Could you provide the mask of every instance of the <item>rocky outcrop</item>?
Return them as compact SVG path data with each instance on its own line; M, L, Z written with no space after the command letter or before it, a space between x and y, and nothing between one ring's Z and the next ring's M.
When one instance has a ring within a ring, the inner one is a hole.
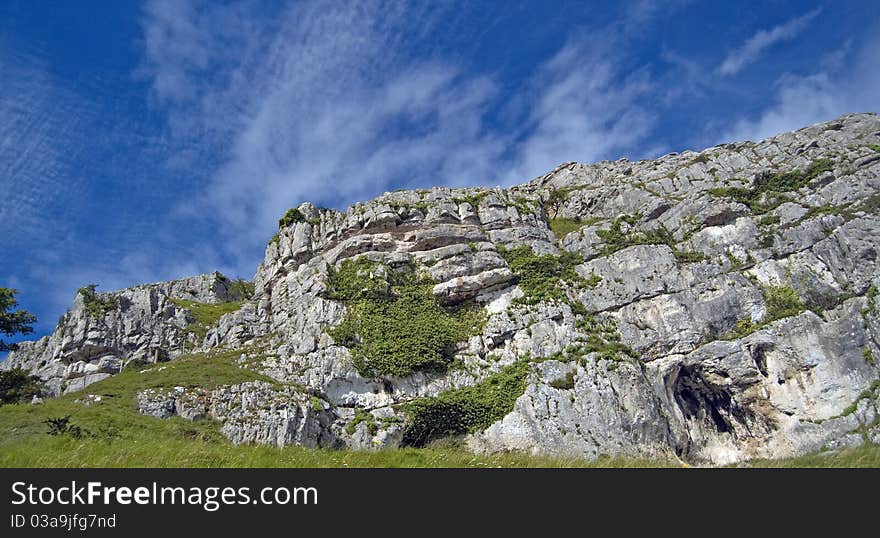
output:
M98 293L85 287L77 293L72 308L62 316L53 334L34 342L24 342L0 364L0 369L24 368L43 379L53 395L76 391L118 372L132 361L147 363L167 360L200 346L198 335L187 330L194 320L186 306L189 302L214 304L245 299L244 292L219 272L167 282L143 285L114 292Z
M284 404L251 386L182 395L144 394L141 411L158 416L195 413L222 421L224 430L235 442L381 448L408 442L407 431L418 409L437 420L436 434L460 433L472 449L482 451L518 450L593 458L608 455L676 457L693 462L729 463L756 457L779 457L879 440L880 340L876 299L880 278L876 262L880 239L880 117L861 113L757 142L741 142L635 162L566 163L538 179L507 189L437 189L392 192L343 212L301 204L269 244L255 276L253 297L207 332L204 347L238 347L260 340L273 351L253 361L255 370L303 393L283 393ZM364 354L389 352L360 335L339 335L339 327L365 327L357 316L394 296L391 275L407 275L428 287L440 312L479 310L484 321L452 346L444 346L445 367L391 374L363 369ZM121 346L91 346L86 328L65 346L59 345L69 326L64 321L52 337L28 345L17 356L49 357L47 364L67 368L86 355L85 375L106 375L114 363L102 350ZM128 349L173 351L185 324L178 311L152 309L143 316L160 316L125 333L141 343ZM376 286L339 293L337 279L357 261L367 262L355 275ZM498 395L497 378L525 361L527 376L502 386L517 393ZM304 399L305 392L321 402L319 412Z
M195 421L208 419L217 420L222 424L220 431L236 444L254 443L281 446L289 444L298 444L310 447L335 446L336 442L329 433L331 419L320 401L289 387L283 388L259 380L210 390L175 387L171 389L148 389L138 393L138 408L140 413L163 419L176 416Z

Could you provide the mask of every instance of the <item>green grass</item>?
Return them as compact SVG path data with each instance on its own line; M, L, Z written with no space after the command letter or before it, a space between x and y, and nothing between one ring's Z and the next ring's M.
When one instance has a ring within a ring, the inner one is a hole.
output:
M234 361L242 351L189 355L147 368L144 374L133 368L91 386L84 391L48 400L41 405L15 404L0 406L0 468L23 467L290 467L312 468L333 467L378 467L382 468L417 467L629 468L678 467L678 463L664 460L602 457L593 461L572 457L534 456L517 452L482 455L473 454L453 444L435 443L425 448L408 448L374 452L318 449L291 446L280 448L258 445L233 445L221 434L217 423L209 420L192 422L176 417L162 420L137 413L135 394L142 389L181 386L206 388L252 380L267 380L260 375L237 366ZM859 448L774 461L756 460L741 465L757 467L880 467L880 447L867 445ZM47 420L65 416L84 432L81 438L48 434ZM102 401L87 407L77 402L86 394L102 395Z
M125 442L90 439L75 440L69 437L55 437L44 435L24 442L0 443L0 468L21 467L137 467L160 468L164 467L209 468L225 467L246 468L464 468L634 468L675 467L676 463L660 460L621 458L602 458L592 461L586 459L527 455L522 453L505 453L489 455L478 455L459 449L410 448L372 452L318 449L313 449L291 446L280 449L267 446L235 446L227 442L209 442L181 437L158 439L144 435Z
M234 312L240 309L243 303L242 301L218 303L214 304L172 298L171 301L176 305L189 311L194 320L186 329L201 339L204 339L209 329L217 325L221 317L226 314Z
M737 465L747 467L770 468L875 468L880 467L880 445L866 444L856 448L832 451L825 451L798 457L770 460L766 459L754 460Z
M814 161L804 170L794 170L780 173L774 172L765 172L755 177L748 188L734 187L714 188L707 191L712 196L730 198L749 207L756 214L765 214L788 200L784 193L796 191L805 186L813 179L826 172L833 170L833 161L826 159L819 159Z
M115 376L94 384L83 391L48 400L41 405L15 404L0 406L0 467L652 467L673 465L662 460L606 458L591 462L580 458L540 457L517 453L476 455L459 448L404 449L373 452L314 449L291 446L280 449L261 445L233 445L219 431L219 424L209 420L192 422L176 417L165 420L138 414L136 403L137 391L148 388L170 388L176 386L209 388L253 380L272 381L235 364L242 350L219 353L195 354L152 366L143 371L128 369ZM84 431L80 439L65 435L49 435L48 419L70 416L69 423ZM77 403L86 394L101 395L102 401L88 406Z
M578 220L561 218L558 218L547 221L551 230L555 234L556 238L560 240L570 233L580 229L586 224Z
M26 458L30 446L53 445L64 441L47 435L47 420L70 416L70 423L85 432L82 442L99 445L106 444L129 448L147 444L160 444L166 440L184 440L189 442L218 443L226 441L212 421L192 422L177 418L161 420L141 415L137 412L136 395L139 390L150 388L168 388L176 386L213 388L217 386L256 380L272 381L256 373L239 367L235 362L241 351L222 352L183 356L171 362L157 364L145 369L127 368L119 374L90 386L84 391L48 399L40 405L18 404L0 406L0 460L12 462ZM75 401L87 394L101 396L100 402L87 406ZM42 457L53 457L51 452ZM17 450L25 452L15 456ZM53 456L63 458L62 453Z

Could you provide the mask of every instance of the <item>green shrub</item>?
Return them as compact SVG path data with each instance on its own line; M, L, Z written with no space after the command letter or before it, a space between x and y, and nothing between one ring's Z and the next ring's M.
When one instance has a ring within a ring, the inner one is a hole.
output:
M350 435L354 434L357 426L361 423L366 423L368 432L371 436L375 436L378 431L378 425L374 417L370 412L363 409L357 409L354 418L346 425L346 432Z
M296 223L306 222L306 219L302 213L296 208L290 208L285 214L279 221L279 228L284 228L293 224Z
M824 173L833 169L834 162L825 158L813 161L805 170L797 170L780 173L772 172L765 172L754 177L750 187L746 188L739 187L715 188L706 191L711 195L719 197L727 197L746 205L756 214L762 214L774 209L787 200L783 193L796 191L805 186L813 179Z
M42 382L38 377L31 375L25 370L18 368L14 368L6 371L0 371L0 405L30 401L35 396L40 396L45 392L45 388Z
M468 306L446 307L439 304L432 294L433 281L417 278L413 266L408 266L395 270L362 257L355 260L345 259L338 270L329 270L329 283L324 297L345 302L347 315L341 324L328 332L337 342L351 350L355 367L365 377L380 375L406 376L416 371L444 371L452 361L457 344L482 331L485 316L482 310Z
M570 300L563 287L563 283L576 286L581 285L593 287L596 279L586 280L574 269L577 265L583 262L583 258L577 254L569 252L564 252L557 257L551 254L537 255L527 244L513 249L506 249L499 247L498 251L506 261L511 270L518 278L518 284L524 295L516 300L517 303L530 305L545 301L555 301L569 304L576 308L580 304Z
M574 339L579 343L570 346L565 353L569 355L585 355L594 353L597 359L602 359L616 361L623 360L627 357L634 359L639 355L631 348L622 342L620 333L614 320L609 318L599 320L590 315L584 315L576 322L575 327L586 334L586 336L578 336Z
M776 320L796 315L806 310L806 306L802 303L797 294L792 288L784 286L766 286L762 289L766 306L766 314L760 322L753 322L750 318L738 320L733 329L722 338L726 339L735 339L747 336Z
M673 249L673 254L676 260L680 263L693 263L702 261L708 258L706 255L700 252L684 251Z
M555 235L557 239L561 239L570 233L579 229L585 225L579 220L572 219L556 218L548 221L549 226Z
M470 204L474 210L478 209L482 202L489 194L489 192L479 192L479 193L458 197L453 197L453 202L457 204L466 203Z
M575 371L573 370L567 373L563 378L556 379L549 383L550 387L560 390L572 390L575 386Z
M639 221L641 217L637 215L625 215L618 217L613 220L609 229L595 231L604 244L601 255L608 255L628 247L636 245L663 244L667 245L674 249L675 242L670 231L661 225L655 230L642 231L630 230L624 234L622 227L624 223L634 227Z
M483 381L473 386L454 389L442 393L438 396L418 399L403 405L402 410L410 418L403 437L403 443L408 446L423 446L433 439L478 431L486 428L512 411L516 399L525 392L530 365L527 361L521 360L491 375Z
M769 286L764 289L764 297L767 308L767 315L765 319L767 323L787 317L796 315L807 309L799 298L796 292L792 288L784 286Z
M200 339L204 339L209 329L216 326L223 315L239 310L244 302L240 301L227 302L212 304L173 298L169 300L176 305L187 310L194 319L187 328L188 331L196 336Z
M252 282L239 278L232 281L228 287L229 294L246 299L252 297L255 290L255 286Z
M871 143L866 146L876 152L880 153L880 145Z
M116 309L118 305L117 300L113 297L102 297L96 293L96 289L97 285L93 284L86 285L88 286L80 287L76 293L82 296L86 312L92 317L99 318Z
M76 439L80 439L87 433L78 426L70 422L70 415L62 417L53 417L44 421L45 424L49 426L48 434L53 436L64 435L68 435Z

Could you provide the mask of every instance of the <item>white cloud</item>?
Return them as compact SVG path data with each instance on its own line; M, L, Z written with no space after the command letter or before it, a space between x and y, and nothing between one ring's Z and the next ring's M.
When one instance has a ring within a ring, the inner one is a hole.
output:
M754 118L743 118L720 137L719 141L744 140L760 140L780 133L797 129L812 124L833 119L846 113L880 111L880 57L876 53L880 44L880 35L876 31L866 33L870 37L851 57L849 63L838 58L834 61L824 62L824 70L805 76L783 75L776 85L776 95L771 105ZM844 51L849 50L850 45L846 43Z
M209 174L204 197L181 211L217 215L224 245L239 253L261 249L285 209L304 200L339 206L374 196L394 186L479 185L521 182L535 177L568 160L590 161L610 156L639 142L652 125L652 116L635 104L649 86L643 73L624 76L615 68L612 40L570 42L535 73L530 84L516 92L525 108L517 116L523 121L500 124L487 118L487 111L502 104L496 81L480 73L466 73L457 65L434 54L427 59L413 59L406 50L422 38L421 30L437 23L433 15L400 3L367 2L344 6L308 1L276 14L272 23L228 15L246 9L237 3L218 11L209 6L184 7L180 1L151 3L145 21L147 72L152 78L157 102L169 112L172 126L185 126L184 133L197 132L210 139L203 143L217 149L223 163ZM206 66L214 66L209 84L205 84ZM245 264L254 264L250 256L240 256Z
M816 9L806 14L788 21L769 30L760 30L744 42L742 46L730 52L719 67L718 70L721 75L734 75L740 71L747 65L755 61L766 49L779 42L792 39L805 29L812 19L820 14L821 9Z
M617 59L613 53L614 41L600 45L600 39L586 42L570 42L537 73L533 80L539 89L533 97L528 125L530 129L518 148L514 163L507 175L508 182L520 182L547 172L562 162L575 160L583 162L596 161L632 147L643 139L653 126L654 116L639 104L639 98L645 95L652 87L646 74L638 71L623 78L615 66Z

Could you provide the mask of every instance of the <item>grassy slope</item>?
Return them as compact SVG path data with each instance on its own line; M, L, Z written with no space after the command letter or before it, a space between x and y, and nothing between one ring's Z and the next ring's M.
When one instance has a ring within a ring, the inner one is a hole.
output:
M405 449L374 452L316 450L297 447L235 446L220 434L218 424L212 421L192 422L177 418L162 420L137 414L135 397L138 390L157 387L190 386L210 387L264 378L235 364L237 352L190 355L140 371L134 368L93 385L84 391L48 400L42 405L19 404L0 407L0 467L643 467L672 466L672 462L607 458L592 462L575 458L536 457L523 454L474 455L458 448ZM880 467L880 447L866 446L855 450L820 454L785 460L749 462L748 466L773 467ZM70 415L70 422L88 432L83 438L48 435L45 419ZM87 394L102 395L102 402L87 407L75 401Z
M642 460L605 459L594 462L570 458L533 457L521 454L481 456L453 448L406 449L376 452L316 450L298 447L234 446L220 433L218 424L211 421L191 422L177 417L165 420L139 415L136 406L136 392L145 388L184 386L212 387L262 378L257 374L238 367L234 361L240 352L189 355L143 370L131 369L93 385L83 391L48 400L41 405L19 404L0 407L0 467L585 467L640 467L661 465L665 463ZM70 422L88 432L83 438L75 439L67 435L50 436L44 420L70 415ZM102 395L102 402L88 406L75 402L88 394Z

